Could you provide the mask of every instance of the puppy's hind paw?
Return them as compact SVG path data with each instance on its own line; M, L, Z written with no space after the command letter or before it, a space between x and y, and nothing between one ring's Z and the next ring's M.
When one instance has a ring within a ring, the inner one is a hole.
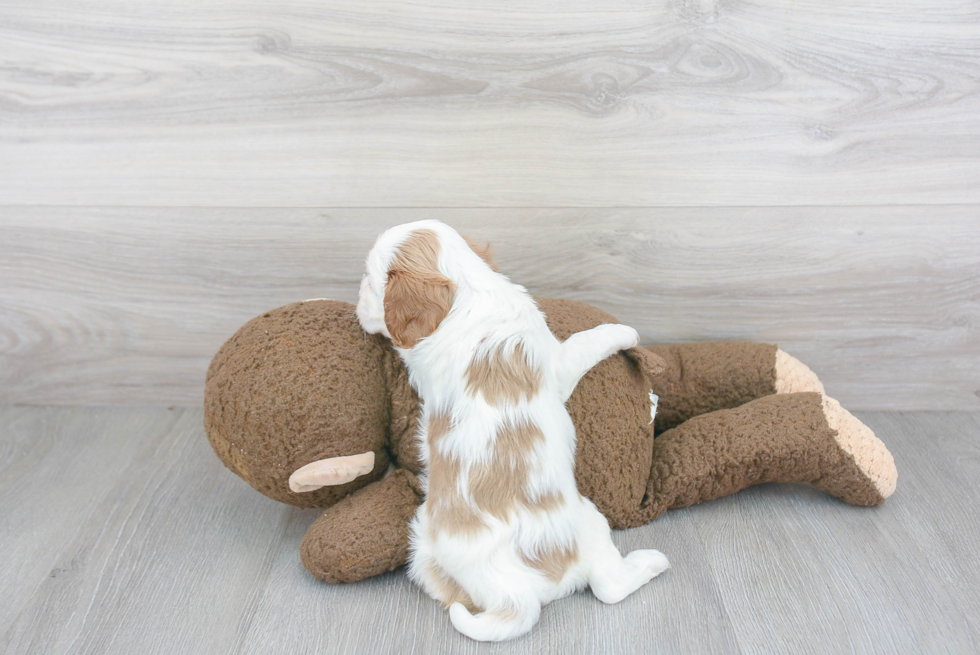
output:
M663 554L656 550L636 550L621 558L617 553L594 568L589 578L589 584L595 596L601 601L608 604L618 603L668 568L670 563Z
M644 584L670 567L669 561L663 553L657 550L650 549L648 550L638 550L630 552L624 559L637 573L637 577L643 580L640 584Z

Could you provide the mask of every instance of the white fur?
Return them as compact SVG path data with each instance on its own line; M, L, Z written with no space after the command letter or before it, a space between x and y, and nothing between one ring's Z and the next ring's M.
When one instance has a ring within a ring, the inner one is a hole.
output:
M385 326L383 302L387 272L399 246L415 230L428 229L440 238L439 268L457 287L450 312L434 332L409 349L396 348L408 369L410 381L423 402L421 435L423 459L428 463L429 445L425 427L432 412L448 412L453 417L453 430L438 442L442 452L462 463L459 488L468 499L466 468L491 456L497 430L506 420L527 419L539 427L546 438L531 454L529 490L532 500L549 491L562 493L565 505L549 513L519 509L503 522L487 514L483 517L489 528L472 537L439 534L429 537L427 503L423 503L411 525L410 576L438 600L438 587L429 577L428 564L433 561L453 578L485 612L473 615L458 602L449 609L452 624L462 633L476 640L504 640L526 633L537 622L542 605L589 585L601 602L617 603L668 567L667 559L657 550L634 551L624 559L612 542L608 522L591 501L579 496L574 477L575 429L564 405L582 376L600 360L638 343L637 331L623 325L604 325L576 334L561 344L548 329L543 315L525 289L492 270L453 229L437 221L423 221L394 227L380 236L367 259L367 272L361 284L357 315L365 331L391 336ZM473 357L494 352L501 343L509 351L519 342L542 380L533 399L495 407L466 391L465 372ZM556 585L520 557L547 546L578 544L578 559Z

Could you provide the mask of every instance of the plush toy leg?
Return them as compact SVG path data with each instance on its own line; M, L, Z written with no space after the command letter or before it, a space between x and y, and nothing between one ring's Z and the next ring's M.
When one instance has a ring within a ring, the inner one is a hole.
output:
M392 570L404 564L407 560L409 539L409 523L422 501L418 480L408 470L398 469L385 478L363 488L327 509L308 531L301 545L301 556L304 566L315 576L330 582L354 582Z
M749 486L766 482L807 482L849 503L860 505L878 505L894 491L897 474L892 456L870 430L833 400L816 393L767 395L734 409L722 410L698 416L662 434L655 439L652 469L646 497L636 516L636 525L648 522L669 508L681 507L729 495Z
M667 364L664 374L652 381L653 391L660 397L658 414L654 430L659 433L679 425L690 418L709 412L737 407L756 399L775 393L824 392L824 388L815 374L801 362L772 345L737 341L713 342L651 346L648 350L663 357Z
M647 348L660 356L666 361L666 369L660 377L652 380L653 392L659 396L659 407L655 422L655 432L659 433L679 425L691 418L713 411L738 407L748 402L775 392L775 365L777 348L773 345L734 341L664 345Z

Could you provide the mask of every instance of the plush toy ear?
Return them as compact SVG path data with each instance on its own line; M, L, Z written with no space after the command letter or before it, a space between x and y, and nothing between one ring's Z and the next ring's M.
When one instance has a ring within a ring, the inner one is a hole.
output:
M287 481L292 492L302 493L312 491L327 486L344 484L372 471L375 465L375 454L372 450L358 455L336 457L315 461L296 470Z
M453 282L436 271L427 271L404 269L393 269L389 271L384 300L385 323L394 344L399 347L408 349L414 347L419 340L432 334L450 311L455 290Z

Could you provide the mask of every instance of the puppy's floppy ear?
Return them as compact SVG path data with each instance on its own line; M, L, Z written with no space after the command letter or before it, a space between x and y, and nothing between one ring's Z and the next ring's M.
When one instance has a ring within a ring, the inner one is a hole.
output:
M450 280L440 275L422 275L402 269L393 269L389 271L384 301L385 323L395 345L402 348L412 348L419 340L432 334L449 312L454 294L454 286Z
M468 236L462 235L467 244L493 271L497 272L498 268L493 261L492 257L493 253L492 249L492 245L488 243L484 246L480 246Z
M406 349L414 347L419 340L432 334L450 311L456 286L438 270L439 241L436 234L428 230L421 230L412 234L399 249L389 269L384 298L385 324L395 345Z

